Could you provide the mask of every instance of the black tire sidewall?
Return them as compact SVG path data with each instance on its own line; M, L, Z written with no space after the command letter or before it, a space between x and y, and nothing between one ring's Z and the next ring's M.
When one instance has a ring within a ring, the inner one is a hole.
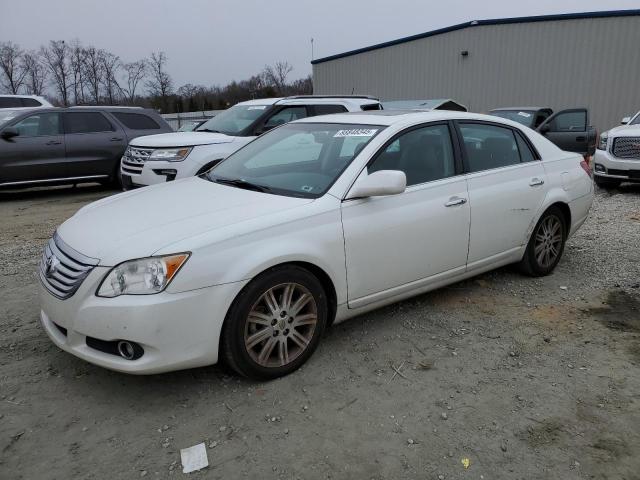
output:
M253 379L262 380L274 379L288 374L296 370L308 360L318 345L327 323L328 309L327 297L319 280L307 270L298 266L292 265L268 270L255 278L239 293L228 312L222 332L222 344L223 352L229 366L242 375ZM310 291L316 302L318 321L312 338L306 350L290 364L280 367L264 367L256 363L250 356L245 347L244 338L245 324L249 311L262 294L271 287L283 283L299 283Z
M563 255L567 236L567 221L562 211L556 207L551 207L540 217L533 231L527 247L526 259L529 272L536 276L544 276L550 274L556 267ZM560 251L554 262L548 267L542 267L539 265L535 256L535 237L543 221L550 216L555 216L560 220L562 231L562 241L560 247Z

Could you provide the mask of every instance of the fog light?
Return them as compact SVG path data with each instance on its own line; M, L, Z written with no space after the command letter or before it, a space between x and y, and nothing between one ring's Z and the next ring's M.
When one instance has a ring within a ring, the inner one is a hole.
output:
M597 172L602 172L602 173L606 172L606 170L604 166L600 164L596 163L595 162L594 169Z
M177 175L177 170L173 169L153 169L154 173L161 175L166 176L167 180L168 181L174 181Z

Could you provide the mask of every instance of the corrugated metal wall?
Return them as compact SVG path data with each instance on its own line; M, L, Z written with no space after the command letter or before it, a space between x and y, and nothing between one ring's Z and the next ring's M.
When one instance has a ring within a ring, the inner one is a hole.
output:
M496 25L480 25L328 61L313 65L314 94L371 94L386 100L442 98L452 98L468 106L470 111L483 112L502 106L547 106L557 109L584 105L590 109L591 123L601 131L617 125L622 117L640 110L640 16L579 19ZM470 52L466 58L460 54L463 50Z

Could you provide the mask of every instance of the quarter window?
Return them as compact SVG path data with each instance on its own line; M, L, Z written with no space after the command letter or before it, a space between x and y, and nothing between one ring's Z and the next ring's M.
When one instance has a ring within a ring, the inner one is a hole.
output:
M412 130L401 135L383 150L368 167L369 173L381 170L399 170L404 172L407 178L407 186L414 185L446 178L455 175L455 165L450 133L447 125L432 125Z
M64 114L65 118L65 130L67 134L88 133L104 132L109 131L114 131L114 129L110 122L100 113L96 112L70 112Z
M462 123L460 128L470 172L475 172L503 167L520 163L520 155L517 142L512 129L486 124L466 124Z
M42 106L41 102L35 99L31 98L22 98L22 103L24 107L37 107Z
M62 129L60 123L60 115L57 113L42 113L40 114L32 115L23 119L14 125L21 137L49 136L62 134Z
M518 133L516 136L520 157L521 162L530 162L536 160L536 157L529 146L522 137L522 135Z
M112 112L112 115L128 128L134 130L149 130L160 129L160 127L156 121L146 115L142 114L134 113L116 112Z

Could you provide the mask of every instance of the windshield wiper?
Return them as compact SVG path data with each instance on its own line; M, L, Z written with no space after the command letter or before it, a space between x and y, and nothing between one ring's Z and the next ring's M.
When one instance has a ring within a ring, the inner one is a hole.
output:
M201 132L218 133L222 133L223 132L219 132L221 131L205 128L201 129L197 129L196 131Z
M239 188L243 188L248 190L252 190L262 192L269 192L271 189L268 187L256 184L240 179L216 178L213 180L217 183L233 186Z

